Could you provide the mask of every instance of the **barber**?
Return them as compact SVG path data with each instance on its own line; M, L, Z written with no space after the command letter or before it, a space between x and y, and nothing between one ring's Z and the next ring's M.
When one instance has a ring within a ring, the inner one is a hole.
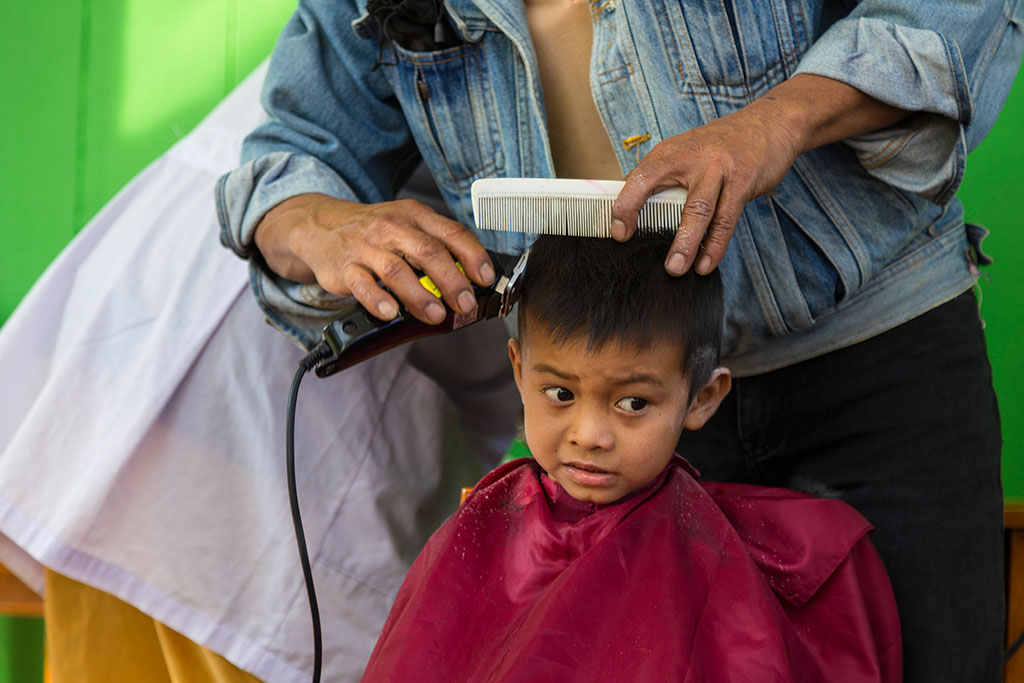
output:
M420 321L439 323L445 308L419 285L416 270L427 272L451 309L468 314L475 305L469 283L488 284L494 276L483 246L511 254L529 246L528 235L474 234L468 194L472 179L489 176L626 178L613 210L612 235L629 240L646 197L668 187L685 186L690 194L665 267L670 273L723 271L726 300L723 356L739 380L727 407L679 450L710 478L792 487L848 500L878 528L874 539L892 577L901 615L907 681L998 680L1003 616L999 421L976 305L970 292L979 274L981 229L966 225L957 196L966 157L992 126L1020 63L1022 8L1017 0L975 2L892 0L725 3L715 0L592 3L527 0L523 7L485 0L448 2L418 16L385 5L312 0L301 3L275 50L263 97L272 120L248 138L244 166L222 179L218 189L224 243L251 260L257 297L271 321L305 346L312 346L328 313L294 292L312 288L328 299L352 295L382 320L396 316L400 301ZM393 201L394 192L419 156L428 164L453 218L410 200Z

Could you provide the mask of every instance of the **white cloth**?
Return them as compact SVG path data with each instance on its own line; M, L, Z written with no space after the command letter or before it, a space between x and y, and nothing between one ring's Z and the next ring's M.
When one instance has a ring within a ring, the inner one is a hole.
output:
M302 352L264 322L247 288L247 265L219 245L212 190L216 177L236 166L242 137L265 116L257 103L263 69L251 76L190 134L139 175L102 210L53 263L0 332L0 533L0 560L41 592L43 565L117 596L266 681L307 681L312 668L311 627L288 506L284 462L284 426L289 384ZM406 570L428 535L457 504L458 487L474 483L511 437L518 402L505 367L504 331L499 322L389 352L328 379L305 378L298 400L296 461L303 518L315 575L325 638L325 680L357 679ZM448 383L448 392L424 373L434 370Z

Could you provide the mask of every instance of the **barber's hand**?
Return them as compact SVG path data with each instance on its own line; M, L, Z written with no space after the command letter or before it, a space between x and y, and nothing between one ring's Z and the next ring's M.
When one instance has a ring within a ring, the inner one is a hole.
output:
M681 275L693 265L700 274L710 273L721 261L740 215L748 201L767 193L781 181L800 152L793 137L779 119L752 106L676 136L665 139L654 147L626 177L626 182L612 209L613 222L611 228L613 237L621 241L631 237L636 226L638 212L651 194L676 186L687 187L688 194L678 231L666 259L666 268L672 275Z
M619 240L628 239L634 232L638 212L651 194L675 186L686 187L688 194L681 224L666 260L667 271L678 276L694 265L698 273L710 273L720 262L746 202L767 193L781 181L800 154L815 147L883 128L904 119L910 112L879 101L845 83L814 74L800 73L777 85L743 109L682 134L664 140L653 148L630 174L613 207L612 236Z
M257 228L254 239L268 266L281 276L298 282L317 283L327 291L343 296L352 295L372 314L386 320L394 318L398 311L397 297L416 318L433 325L442 322L447 312L439 301L421 285L413 267L425 272L441 291L444 301L457 312L470 313L477 305L468 277L478 284L487 285L494 280L494 271L487 253L469 229L437 213L422 203L408 199L376 204L360 204L317 194L304 194L287 200L268 212ZM462 274L454 263L457 258L467 273ZM385 292L378 280L391 291Z

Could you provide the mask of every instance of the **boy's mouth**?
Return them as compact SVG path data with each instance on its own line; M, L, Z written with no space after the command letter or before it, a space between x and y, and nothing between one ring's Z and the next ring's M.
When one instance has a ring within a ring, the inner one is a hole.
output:
M589 463L577 462L566 463L566 466L587 472L609 474L610 472Z
M614 480L615 476L613 472L608 471L588 463L578 462L571 462L564 465L565 471L569 478L578 485L588 487L598 487L610 485Z

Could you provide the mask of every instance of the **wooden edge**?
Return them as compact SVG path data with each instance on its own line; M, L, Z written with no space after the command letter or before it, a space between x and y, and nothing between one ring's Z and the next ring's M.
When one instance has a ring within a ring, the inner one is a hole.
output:
M22 582L4 566L0 563L0 614L11 616L43 617L43 598Z
M1009 647L1012 643L1024 630L1024 529L1008 529L1007 566L1009 570L1007 578L1007 615L1006 646ZM1004 683L1019 683L1024 680L1024 647L1006 662L1004 670Z
M1024 499L1018 499L1009 499L1004 502L1004 527L1007 529L1024 529Z

